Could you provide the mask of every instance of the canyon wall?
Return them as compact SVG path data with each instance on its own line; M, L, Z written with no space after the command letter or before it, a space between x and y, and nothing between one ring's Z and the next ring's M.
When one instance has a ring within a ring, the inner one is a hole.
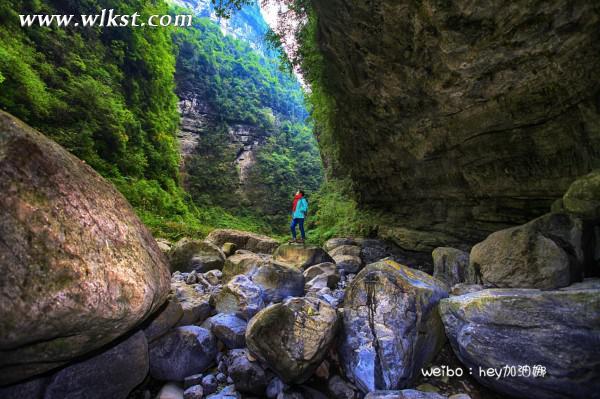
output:
M390 215L389 222L378 231L407 249L421 250L441 244L471 243L502 227L522 223L548 211L575 178L600 165L600 3L580 0L456 1L329 0L313 1L318 21L317 40L324 59L322 83L335 102L333 117L334 169L349 174L357 188L357 197L361 204L385 211Z

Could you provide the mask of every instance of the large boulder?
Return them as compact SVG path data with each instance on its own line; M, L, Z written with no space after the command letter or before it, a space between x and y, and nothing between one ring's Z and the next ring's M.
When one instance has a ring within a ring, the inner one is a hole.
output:
M469 254L456 248L446 247L439 247L433 250L432 255L434 266L434 271L433 276L445 282L450 286L460 283L475 283L477 279L473 270L469 266Z
M450 342L455 353L462 362L473 370L473 376L481 383L505 394L521 398L534 399L599 398L600 388L600 279L592 283L575 285L566 289L547 291L532 289L491 289L441 300L440 311ZM481 375L479 371L492 369L510 373L499 378ZM522 375L515 377L512 372Z
M45 391L44 399L77 399L81 398L98 399L104 399L108 398L121 399L127 398L130 392L145 379L149 369L148 345L144 333L139 331L119 344L93 357L73 364L59 371L52 376Z
M171 285L172 291L183 310L183 314L178 323L179 326L190 325L196 323L200 323L210 316L212 308L210 304L210 294L197 289L198 285L189 285L182 281L174 281Z
M233 314L227 313L220 313L206 320L204 326L210 330L227 348L232 349L245 347L245 334L247 327L247 322L244 320Z
M445 341L444 329L437 310L439 300L448 296L447 289L443 283L427 274L390 261L383 261L367 265L353 280L346 290L343 317L344 330L340 350L341 359L347 376L355 385L365 393L378 389L384 390L404 388L418 377L420 369L432 360Z
M174 329L167 334L152 343L149 348L150 368L150 374L153 378L164 381L182 381L188 376L202 372L214 363L217 352L216 340L213 334L208 330L204 328L196 326L182 326Z
M256 284L245 275L238 275L228 282L218 294L215 299L215 308L218 313L230 313L235 314L246 320L250 319L260 310L265 307L264 298L264 293L261 287Z
M339 273L335 264L328 262L308 267L303 273L305 281L305 291L318 290L327 287L334 289L337 285L340 279Z
M269 262L269 257L251 252L247 251L239 251L226 259L223 269L223 281L226 282L235 276L241 274L250 275L256 271L261 266Z
M230 229L215 229L206 237L206 241L221 247L226 243L233 243L237 248L251 251L257 253L271 254L278 247L279 243L273 238L263 235L242 231Z
M319 247L294 244L286 244L279 246L273 255L273 260L291 265L298 268L305 269L313 265L326 262L334 262L330 255L326 251Z
M49 139L8 114L0 111L0 233L2 244L0 248L0 336L0 385L12 383L49 370L105 345L127 332L159 308L166 300L169 290L169 271L166 259L148 230L122 195L107 181L86 164Z
M550 289L564 287L583 278L583 252L581 247L582 237L582 221L564 213L550 213L523 225L494 232L483 241L472 248L470 256L470 263L485 285L501 288L531 288Z
M265 302L280 302L287 297L296 296L302 296L304 293L304 277L302 271L295 267L274 261L265 264L259 268L252 276L252 281L263 289Z
M148 320L143 330L149 343L150 342L168 332L170 328L176 325L183 316L184 314L183 308L177 299L172 297Z
M246 342L250 352L276 372L285 383L301 383L307 380L323 360L334 338L337 328L337 315L336 310L324 302L313 298L290 298L283 302L272 305L262 310L249 322L246 334Z
M186 238L183 238L172 246L168 256L170 264L171 271L189 272L194 271L201 273L216 269L222 269L225 261L225 255L221 249L213 243Z
M247 349L236 349L228 351L226 359L227 373L234 383L236 390L245 393L251 393L263 397L267 386L273 377L273 374L267 370L258 362L254 358L251 362L251 357L248 353Z
M598 169L576 180L572 183L563 197L563 204L564 208L567 212L575 214L585 220L596 221L600 221L600 169Z
M328 252L340 246L345 245L358 245L357 241L352 238L331 238L324 243L323 248Z

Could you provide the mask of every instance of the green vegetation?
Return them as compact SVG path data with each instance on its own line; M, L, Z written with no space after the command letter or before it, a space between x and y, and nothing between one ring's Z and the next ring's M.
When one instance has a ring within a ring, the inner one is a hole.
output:
M175 59L168 30L147 28L89 29L42 27L20 28L18 14L98 14L102 8L115 8L120 13L129 14L140 10L143 15L166 13L166 6L143 0L124 2L90 0L80 2L0 0L0 73L5 79L0 84L0 106L51 137L112 181L136 207L146 222L151 217L190 217L190 212L179 185L179 156L175 133L178 121L173 78Z
M39 27L21 28L18 14L98 14L103 9L113 8L119 14L141 13L142 17L170 12L164 3L150 0L88 0L75 2L26 0L0 0L0 107L48 135L111 180L132 204L142 219L156 235L173 239L186 235L202 236L214 227L230 227L273 234L291 202L291 190L299 186L315 191L320 183L320 160L309 128L303 122L307 115L300 86L293 76L279 72L276 56L262 56L253 51L247 43L223 35L217 25L207 20L197 20L194 29L120 28L116 29ZM180 156L175 134L178 122L175 73L179 82L193 83L221 116L218 125L203 137L203 145L193 160L188 193L183 190L179 173ZM265 131L268 137L264 149L258 156L266 164L256 171L251 212L244 208L248 203L237 200L234 192L238 184L238 171L230 164L236 150L225 145L228 124L234 122L254 125ZM249 1L234 1L230 12ZM267 218L261 212L270 212Z
M311 230L310 241L319 244L333 237L367 237L373 235L377 227L377 221L381 219L380 215L373 212L359 209L357 204L352 195L351 182L347 179L331 179L325 183L314 197L315 211L316 215L309 226Z
M194 29L178 30L173 37L178 50L176 79L179 92L192 92L208 104L216 121L215 126L208 127L199 132L201 144L186 166L186 186L195 202L200 206L219 204L234 214L259 218L278 232L286 232L293 193L298 187L312 193L319 188L322 177L322 166L316 142L312 134L312 127L305 122L307 116L302 89L295 76L279 69L279 52L266 51L264 55L253 50L248 43L222 34L220 28L209 19L197 18L194 22ZM239 173L232 165L240 146L228 145L228 127L235 124L245 124L258 130L264 142L256 154L257 161L240 191ZM182 11L174 9L174 14Z

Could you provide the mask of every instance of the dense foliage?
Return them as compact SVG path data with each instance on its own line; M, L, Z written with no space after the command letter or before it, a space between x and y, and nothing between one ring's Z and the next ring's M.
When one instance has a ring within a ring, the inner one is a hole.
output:
M303 122L306 114L301 87L293 76L279 71L276 52L266 50L259 54L247 43L222 34L218 25L206 19L197 19L192 29L136 27L104 28L20 27L19 14L99 14L102 9L112 9L121 14L141 13L142 17L170 12L164 2L148 0L94 0L76 1L0 0L0 106L51 137L112 181L133 205L144 221L156 234L174 238L184 235L204 234L212 227L232 227L272 233L274 219L262 217L261 212L270 211L275 202L275 214L289 207L289 193L299 185L315 191L320 181L320 163L310 130ZM194 174L190 178L190 195L182 189L179 172L180 158L175 134L178 122L174 75L177 67L178 82L193 82L220 116L220 122L203 139L203 145L191 164ZM260 205L246 209L247 203L240 203L232 193L238 188L238 174L231 162L236 150L226 145L228 124L235 122L256 125L270 137L260 155L261 165L254 175L257 180L254 200ZM265 23L255 7L246 13L258 23ZM231 11L248 2L244 0L231 5ZM221 16L229 13L217 10ZM178 10L183 15L190 11Z
M254 51L247 42L223 34L217 24L206 18L195 18L193 29L179 29L174 34L174 41L179 50L177 65L177 81L180 86L179 91L192 90L201 94L204 100L225 120L253 124L267 130L274 129L274 114L284 119L303 120L307 115L302 91L300 85L292 75L281 72L277 60ZM176 8L174 12L182 12Z
M48 1L0 0L0 72L4 77L0 93L0 106L50 136L106 176L156 180L166 189L177 179L178 153L174 134L178 119L173 84L174 60L168 32L163 29L136 28L98 29L94 28L20 27L18 14L98 14L102 8L113 8L122 13L133 13L139 11L144 15L166 13L165 6L150 1L140 0L126 2L91 0L78 2Z
M322 176L321 160L311 126L305 122L307 115L302 88L293 74L281 71L278 52L271 51L257 52L246 42L224 34L213 21L203 18L194 20L194 29L180 30L173 35L178 50L176 79L179 93L192 92L207 103L213 118L217 119L215 126L208 126L199 132L200 144L186 166L187 175L186 184L191 195L199 205L218 204L239 215L255 215L273 227L275 231L285 231L292 195L299 187L311 193L318 189ZM263 143L258 151L256 163L243 187L239 186L239 175L233 163L239 148L228 144L228 127L240 123L249 125L261 132Z

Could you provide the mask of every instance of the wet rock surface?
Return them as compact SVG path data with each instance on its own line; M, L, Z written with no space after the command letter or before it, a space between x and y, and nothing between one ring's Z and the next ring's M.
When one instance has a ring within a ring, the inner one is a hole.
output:
M595 397L600 390L599 379L600 372L597 361L600 356L600 321L597 316L600 312L600 279L560 290L542 291L535 289L489 289L461 296L453 296L440 302L440 312L451 344L456 354L463 363L474 370L492 368L500 370L507 365L526 366L528 375L502 378L485 378L476 373L472 374L482 384L508 395L525 398L551 398ZM535 378L533 369L536 365L544 368L545 376Z
M383 261L369 265L360 272L347 288L343 306L343 332L339 349L346 375L359 388L365 393L378 389L397 389L405 387L416 379L421 368L432 360L446 339L437 308L439 300L448 296L447 289L441 282L422 272L398 264L392 261Z

